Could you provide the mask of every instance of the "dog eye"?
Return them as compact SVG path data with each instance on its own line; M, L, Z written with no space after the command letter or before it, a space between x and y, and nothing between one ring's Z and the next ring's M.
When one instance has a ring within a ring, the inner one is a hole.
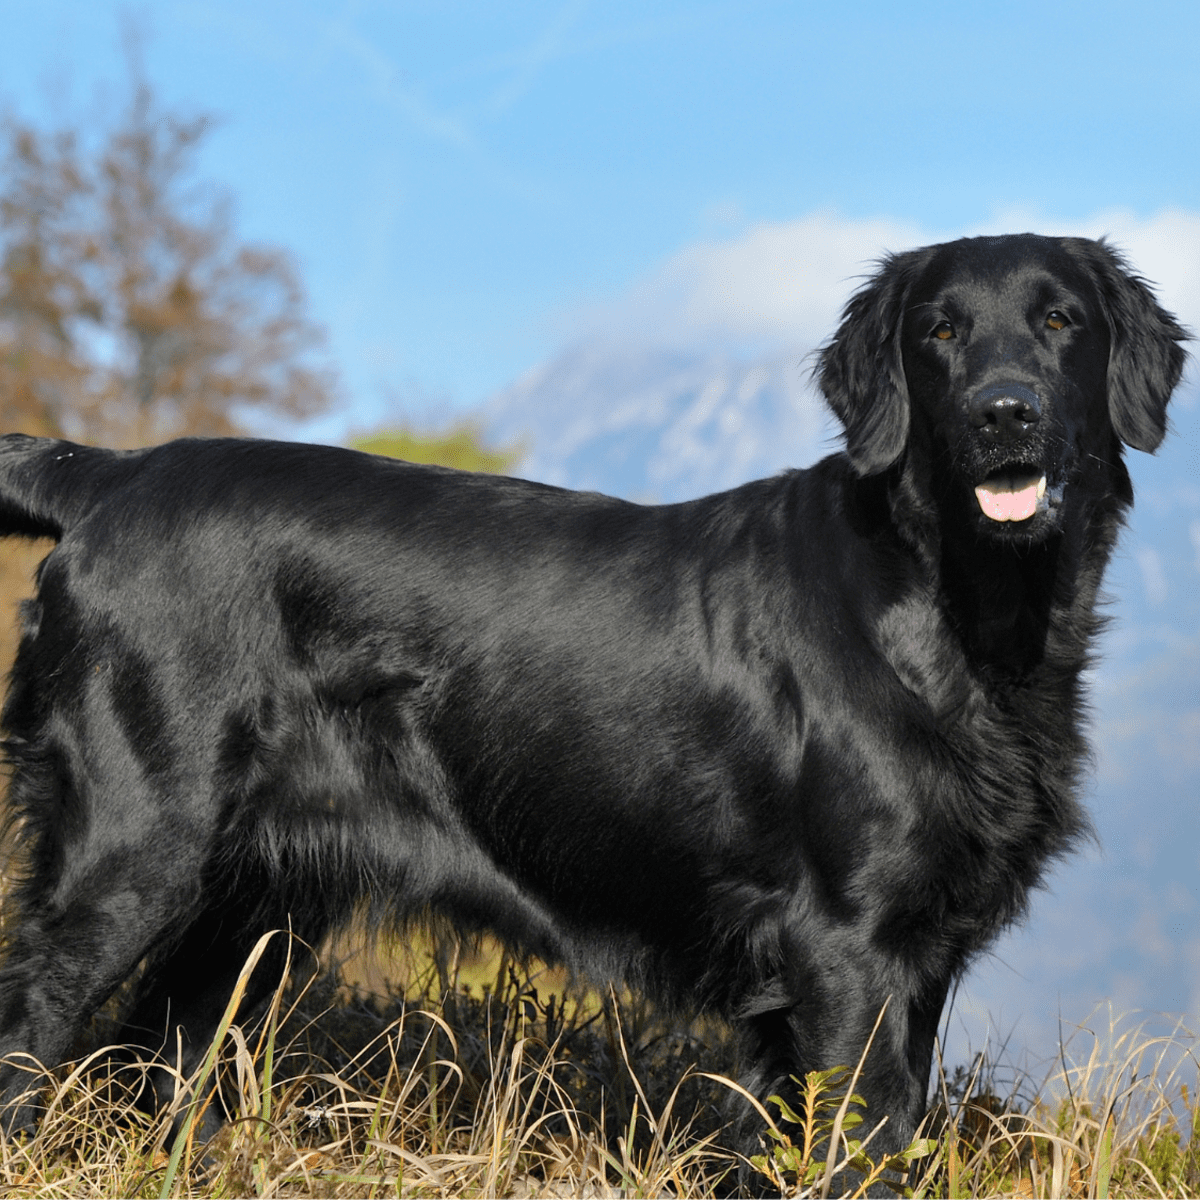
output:
M1046 319L1046 325L1053 330L1062 330L1069 322L1068 318L1060 311L1056 310L1052 310L1048 315Z
M935 326L932 332L934 336L940 340L949 340L955 337L955 332L953 327L948 321L942 321Z

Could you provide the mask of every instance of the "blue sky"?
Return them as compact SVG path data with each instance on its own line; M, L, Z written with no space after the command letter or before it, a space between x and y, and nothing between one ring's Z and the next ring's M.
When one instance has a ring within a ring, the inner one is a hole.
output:
M1147 216L1173 206L1200 212L1200 176L1194 153L1200 98L1194 51L1200 43L1200 9L1191 4L1031 3L972 5L753 3L316 3L311 0L185 0L141 6L150 74L166 99L217 113L224 121L205 153L205 168L235 191L245 234L290 246L300 259L360 420L383 415L398 393L425 396L429 403L475 404L554 349L564 313L612 295L688 244L825 209L850 219L887 217L934 232L996 222L1016 208L1069 222L1116 208ZM99 81L120 79L116 7L91 0L4 1L0 97L28 113L90 113Z
M477 411L495 435L527 439L526 471L561 482L668 500L813 459L830 448L832 432L806 382L804 358L829 332L854 281L880 252L971 232L1111 233L1185 321L1200 329L1200 5L1191 2L952 5L759 3L316 3L311 0L166 0L141 7L148 75L168 104L213 112L222 122L202 153L202 170L233 193L243 236L286 246L296 255L343 380L343 408L296 434L331 441L377 424ZM1030 920L973 973L957 1010L960 1047L995 1028L1039 1054L1052 1048L1059 1021L1083 1021L1093 1005L1200 1014L1200 499L1200 404L1192 381L1176 403L1174 438L1157 459L1131 455L1140 506L1110 578L1116 621L1095 679L1097 763L1091 797L1102 844L1059 869ZM75 121L120 104L119 10L96 0L0 1L0 105L41 121Z

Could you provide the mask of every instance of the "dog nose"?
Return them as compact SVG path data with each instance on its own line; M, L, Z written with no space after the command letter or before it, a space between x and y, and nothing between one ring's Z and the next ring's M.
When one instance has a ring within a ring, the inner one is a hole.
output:
M1011 441L1024 437L1041 418L1041 404L1036 394L1030 388L1017 384L1008 383L993 385L980 390L969 404L969 418L973 427L990 436L1003 441Z

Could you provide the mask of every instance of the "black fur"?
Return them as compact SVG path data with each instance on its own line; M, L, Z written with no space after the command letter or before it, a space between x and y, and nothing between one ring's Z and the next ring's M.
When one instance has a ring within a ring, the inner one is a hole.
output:
M16 930L0 980L0 1051L60 1062L82 1023L144 957L151 960L125 1036L152 1048L180 1024L193 1057L205 1046L243 959L263 930L288 925L314 943L368 899L379 924L433 912L594 977L618 977L674 1003L722 1013L744 1032L746 1084L762 1096L794 1073L857 1060L883 1003L891 999L861 1084L873 1117L891 1116L878 1147L906 1144L924 1109L936 1026L951 982L1025 908L1029 891L1086 826L1076 798L1084 747L1080 674L1097 627L1096 591L1132 492L1120 442L1153 451L1182 368L1184 331L1104 243L1026 235L965 240L890 257L851 301L817 368L820 385L846 428L847 450L812 467L683 504L654 507L312 446L196 439L124 454L17 435L0 442L0 531L60 539L40 570L3 718L15 772L11 796L27 867ZM1047 486L1032 516L1002 522L985 517L973 491L982 481L1043 474ZM11 1069L0 1080L11 1095L25 1078Z

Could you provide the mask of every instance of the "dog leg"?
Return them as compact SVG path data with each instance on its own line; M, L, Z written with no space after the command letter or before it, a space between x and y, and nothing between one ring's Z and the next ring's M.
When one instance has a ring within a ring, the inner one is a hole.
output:
M56 887L29 889L41 895L37 903L26 903L23 918L0 972L0 1059L11 1059L0 1066L0 1104L8 1106L3 1119L8 1129L31 1127L37 1117L31 1098L12 1103L37 1084L29 1069L34 1061L48 1068L63 1062L87 1018L98 1009L143 958L171 929L181 908L186 906L188 889L181 882L173 888L160 878L150 893L142 886L134 855L122 852L95 857L93 869L80 870L78 862L69 861L59 873Z
M118 1041L124 1046L144 1050L146 1059L157 1055L176 1068L152 1067L140 1102L147 1108L165 1108L175 1097L179 1076L187 1080L205 1058L244 966L261 934L278 929L247 981L235 1019L244 1026L257 1018L280 983L287 965L289 924L296 935L315 948L325 934L324 921L310 921L301 930L284 912L260 911L255 907L262 893L257 886L247 887L242 873L243 887L202 912L178 939L170 943L151 960ZM207 1141L228 1120L227 1106L218 1089L210 1094L197 1130L198 1141Z

